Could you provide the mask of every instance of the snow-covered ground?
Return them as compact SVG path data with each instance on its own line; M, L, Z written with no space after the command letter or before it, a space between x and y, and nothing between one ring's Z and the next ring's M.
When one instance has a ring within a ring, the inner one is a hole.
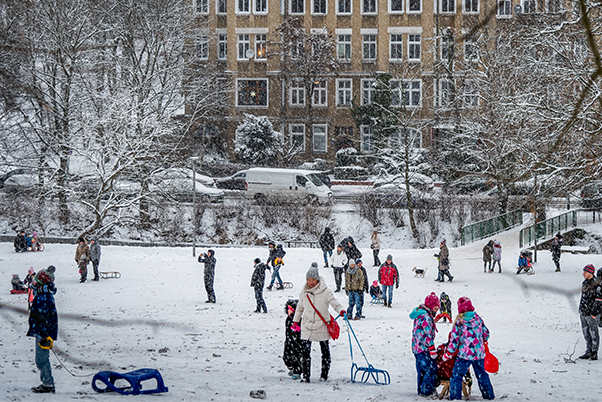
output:
M43 253L15 254L10 243L0 243L0 303L27 308L25 295L9 295L11 274L19 273L22 279L30 266L37 270L55 264L60 333L55 345L67 367L76 375L93 374L104 369L124 372L146 367L159 369L170 392L152 397L167 401L250 401L249 391L263 389L271 401L422 401L416 394L415 361L410 348L412 322L407 315L432 291L449 293L455 307L460 296L469 296L491 332L490 349L500 360L500 372L491 378L497 398L519 401L597 401L602 399L600 380L602 361L565 363L568 350L574 359L585 351L577 308L584 264L602 265L602 256L562 254L562 273L555 273L549 252L539 252L534 276L514 275L518 252L517 229L496 236L503 245L502 273L483 273L481 251L485 241L449 250L453 283L436 283L436 260L432 255L436 250L381 250L382 260L390 252L401 271L401 285L394 295L392 310L366 302L363 320L351 323L372 366L390 371L391 385L383 386L350 383L350 349L344 324L338 341L331 341L332 363L329 382L319 383L319 348L314 347L311 385L291 380L281 359L284 335L284 301L297 298L311 261L322 263L321 251L314 249L288 249L282 274L284 280L294 282L294 289L264 293L269 314L254 314L255 303L250 281L254 257L267 258L267 248L217 248L216 305L207 304L201 265L191 256L191 249L103 247L101 270L122 272L122 278L80 284L74 257L75 246L49 244ZM39 376L34 364L33 339L27 337L27 315L0 310L0 399L10 401L61 401L72 399L115 400L121 396L96 394L90 387L91 377L71 377L51 355L57 395L32 395L29 388L39 384ZM370 281L377 278L370 250L362 247ZM438 324L437 345L447 339L450 324ZM319 268L331 289L334 281L331 269ZM427 268L426 278L414 278L412 267ZM571 297L553 292L552 288L575 291ZM482 399L475 381L471 399ZM337 293L337 299L347 306L345 293ZM354 349L356 362L365 365L358 350ZM541 287L520 288L522 283ZM150 396L139 396L138 400L151 400Z

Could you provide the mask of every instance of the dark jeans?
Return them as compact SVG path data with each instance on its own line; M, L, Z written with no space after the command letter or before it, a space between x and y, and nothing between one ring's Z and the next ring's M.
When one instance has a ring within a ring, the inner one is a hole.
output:
M332 257L333 251L334 250L323 250L323 256L325 264L325 266L328 266L328 258L329 256Z
M489 270L492 270L492 264L491 260L487 261L484 261L484 270L486 271L488 266L489 266Z
M257 305L256 312L259 312L263 310L264 313L267 313L267 307L263 298L263 287L255 287L254 289Z
M312 342L308 340L302 340L302 364L303 378L307 380L311 377L311 346ZM322 362L321 375L322 378L327 379L330 367L331 361L329 346L329 341L328 340L319 342L321 351Z
M340 291L341 289L342 280L343 268L335 267L334 266L333 270L335 281L336 287L336 291Z
M448 269L441 270L441 268L438 273L438 278L436 279L442 282L444 281L444 277L446 276L451 280L452 277Z
M393 294L393 285L388 286L386 285L382 285L382 294L383 300L386 304L387 302L391 303L392 302ZM387 291L388 293L388 299L387 296Z
M380 250L378 249L373 249L374 266L380 266L381 264L381 262L378 256Z
M362 306L362 291L349 291L349 302L347 312L347 316L350 320L353 315L353 311L354 305L356 308L356 318L361 318Z
M586 342L587 350L586 352L589 354L597 353L599 348L599 331L598 326L600 319L600 315L595 318L590 315L586 316L580 314L580 318L582 329L583 334Z
M269 287L271 288L273 285L276 279L278 279L278 282L281 287L283 286L283 282L279 274L280 265L273 267L272 278Z
M94 273L94 279L99 279L99 273L98 269L99 265L99 260L92 260L93 269Z
M437 369L436 361L430 357L430 353L424 352L423 353L415 354L417 375L417 390L419 395L429 396L434 392L436 387Z
M451 379L450 380L450 400L458 400L462 399L462 382L464 376L470 367L472 365L483 399L491 400L495 398L494 391L490 381L488 373L484 370L484 359L473 361L457 358L454 367Z
M40 378L43 385L49 387L54 387L54 380L52 375L51 366L49 359L50 350L41 348L39 342L43 339L39 336L35 336L35 362L37 367L40 371Z
M204 276L205 288L209 302L215 303L216 299L213 287L214 283L214 274L212 273L208 273L206 272Z
M495 268L496 264L497 264L500 274L501 272L501 261L499 260L493 260L493 263L491 267L492 272Z

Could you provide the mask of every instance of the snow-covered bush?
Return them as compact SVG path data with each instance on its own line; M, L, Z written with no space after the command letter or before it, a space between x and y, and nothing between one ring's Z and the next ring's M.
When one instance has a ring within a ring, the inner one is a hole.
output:
M242 161L249 164L254 165L275 166L278 162L278 152L281 147L282 139L282 135L273 129L273 125L266 116L257 116L246 114L244 119L238 127L236 131L235 152Z
M334 172L334 178L338 180L365 180L368 178L369 172L366 168L359 166L343 166L339 167L335 167Z

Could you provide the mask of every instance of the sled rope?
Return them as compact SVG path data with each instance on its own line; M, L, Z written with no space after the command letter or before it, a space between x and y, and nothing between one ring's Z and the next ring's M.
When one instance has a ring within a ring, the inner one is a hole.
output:
M60 364L68 373L74 377L90 377L94 375L95 373L83 375L77 375L72 373L63 363L58 356L54 349L51 349L56 358Z

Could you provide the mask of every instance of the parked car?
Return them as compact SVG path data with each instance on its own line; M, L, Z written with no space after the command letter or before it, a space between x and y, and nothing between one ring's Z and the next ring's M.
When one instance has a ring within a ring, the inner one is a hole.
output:
M247 170L242 170L231 176L223 178L219 178L215 180L215 186L219 189L238 190L245 191L246 187L246 178Z
M588 209L602 209L602 180L598 180L590 183L584 186L581 191L582 207Z
M293 169L259 168L252 168L247 171L246 178L246 193L258 200L270 195L298 196L316 199L331 199L332 195L332 191L323 183L313 171Z

